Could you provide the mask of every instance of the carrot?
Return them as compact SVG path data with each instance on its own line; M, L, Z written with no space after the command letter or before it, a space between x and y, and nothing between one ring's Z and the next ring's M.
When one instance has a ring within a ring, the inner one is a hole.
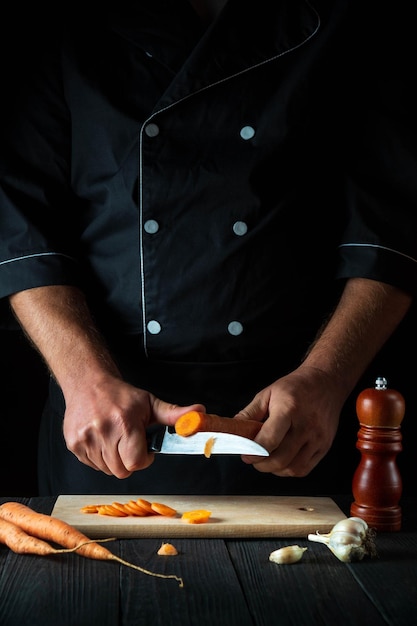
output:
M76 551L80 548L80 543L73 548L65 549L60 549L54 548L48 543L37 537L34 537L28 534L21 528L15 524L5 519L0 519L0 542L8 547L14 552L18 554L30 554L42 556L72 552ZM81 545L86 545L85 540Z
M179 582L179 586L183 588L183 579L173 575L166 575L152 572L122 559L97 542L91 540L77 529L64 521L49 515L36 512L28 506L18 502L6 502L0 506L0 518L18 526L24 531L40 539L50 541L75 551L84 557L99 560L115 561L149 575L162 578L173 578Z
M202 509L195 510L189 511L182 513L181 519L186 522L194 524L206 523L209 519L211 515L211 511L206 510Z
M113 509L117 509L121 514L122 512L122 516L128 516L130 513L127 512L123 503L115 502L114 502L110 505Z
M146 513L151 515L155 514L155 512L152 508L152 507L151 503L147 500L142 498L137 498L136 503L138 506L143 508Z
M189 411L179 417L175 425L175 430L178 435L185 436L189 436L199 432L221 432L239 435L253 440L262 427L262 423L255 420L250 420L234 418L228 418L196 411Z
M127 512L121 511L115 506L114 506L110 504L105 504L107 505L101 505L98 507L98 511L97 511L99 515L104 515L118 517L126 517L129 515Z
M215 437L209 437L205 443L204 451L204 455L206 458L210 458L214 444L215 444Z
M148 512L141 506L135 501L133 500L128 501L124 506L126 511L127 510L132 515L142 517L148 516Z
M171 517L175 516L177 512L176 510L163 503L155 502L152 503L139 497L138 501L132 500L126 503L114 502L111 504L105 504L97 505L93 504L84 506L79 510L83 513L91 514L96 513L103 515L113 516L117 517L136 516L142 517L152 515L159 515Z
M151 505L153 512L163 516L169 517L173 517L177 515L177 511L171 507L165 504L157 502L152 502Z
M87 505L83 506L80 510L81 512L89 514L93 514L98 513L99 507L103 505L96 504L98 505L91 504L93 505Z
M161 547L158 549L157 553L158 555L169 556L173 556L178 555L178 551L173 544L169 543L162 543Z

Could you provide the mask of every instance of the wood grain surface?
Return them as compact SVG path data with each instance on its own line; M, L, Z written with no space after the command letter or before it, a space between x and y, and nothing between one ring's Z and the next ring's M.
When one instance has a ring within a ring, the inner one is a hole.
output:
M306 537L309 533L330 531L334 524L346 516L331 498L325 497L283 496L170 496L136 495L129 496L63 495L57 498L52 515L65 521L79 529L91 538L107 537L128 538L142 537L167 539L176 537L225 538L245 538ZM101 504L134 500L141 497L153 502L162 502L177 510L178 515L174 518L160 516L119 518L80 512L81 507L88 504ZM212 514L209 522L202 524L189 524L180 519L183 512L202 508L210 510Z

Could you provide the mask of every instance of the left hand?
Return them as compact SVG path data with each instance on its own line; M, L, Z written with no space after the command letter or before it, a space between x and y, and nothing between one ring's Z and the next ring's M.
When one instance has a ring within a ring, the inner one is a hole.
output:
M278 476L302 477L307 475L329 451L337 431L341 409L346 399L346 391L339 386L336 379L332 380L329 374L314 367L303 365L294 371L278 380L259 392L247 406L234 417L260 420L266 420L255 440L271 453L267 459L251 456L242 456L242 461L253 464L260 472L270 472Z

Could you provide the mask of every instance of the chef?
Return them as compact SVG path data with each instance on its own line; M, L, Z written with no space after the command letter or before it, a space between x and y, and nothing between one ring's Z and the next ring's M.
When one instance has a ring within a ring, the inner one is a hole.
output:
M193 493L197 494L280 493L297 478L305 491L308 479L332 447L343 407L362 374L407 313L417 284L417 163L404 146L408 110L392 83L403 78L394 61L375 67L375 59L387 58L372 17L344 0L305 0L198 2L183 0L105 2L97 13L64 16L65 28L52 34L38 62L11 98L2 129L0 211L0 288L2 325L20 324L51 372L49 395L42 419L39 444L39 488L41 495L73 493ZM250 456L172 457L147 452L145 428L155 421L171 425L189 408L264 422L256 440L270 452L268 459Z

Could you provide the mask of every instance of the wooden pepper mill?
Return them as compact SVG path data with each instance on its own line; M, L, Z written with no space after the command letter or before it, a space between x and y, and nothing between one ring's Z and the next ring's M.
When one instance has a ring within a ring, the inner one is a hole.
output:
M354 500L351 506L351 515L364 519L369 526L379 531L399 531L401 526L401 508L399 503L402 492L402 479L396 463L397 454L402 450L401 424L405 411L405 402L403 396L397 391L387 388L387 379L380 377L376 379L375 388L364 389L357 398L356 410L360 425L356 447L361 451L361 460L353 476L352 488Z

